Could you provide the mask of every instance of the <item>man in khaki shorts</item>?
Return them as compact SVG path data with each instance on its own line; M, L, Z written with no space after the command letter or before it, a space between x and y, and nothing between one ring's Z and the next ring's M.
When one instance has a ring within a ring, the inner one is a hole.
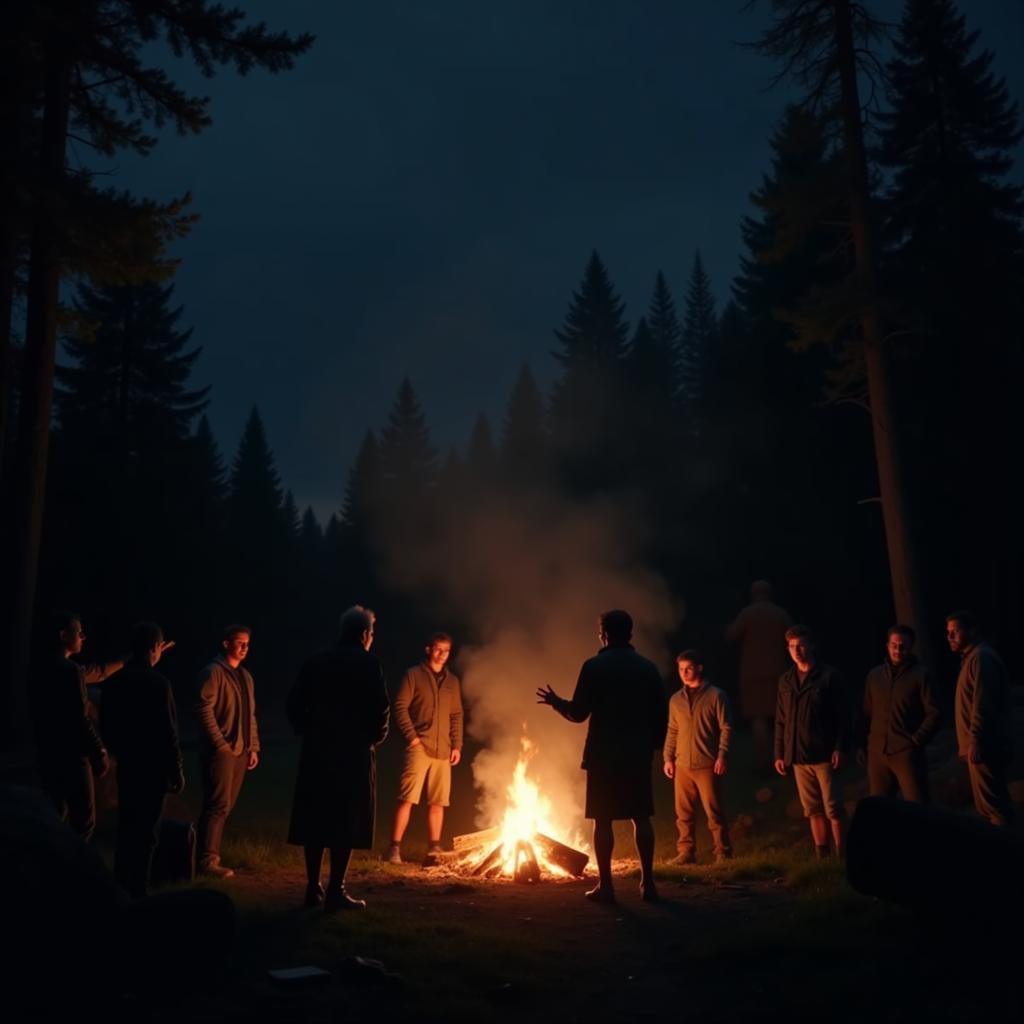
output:
M406 747L391 844L386 859L391 863L402 863L400 844L408 825L413 805L418 804L425 786L428 806L428 848L425 865L432 865L441 849L441 834L445 807L450 803L451 769L460 762L463 739L463 711L459 678L446 668L452 647L452 639L447 633L434 633L425 647L425 660L406 671L392 704L393 720L404 738Z
M841 768L849 733L849 712L837 674L834 669L817 661L813 638L807 626L794 625L784 634L793 666L779 679L775 725L775 771L784 777L790 765L793 770L799 797L819 859L828 855L830 830L836 856L843 854L843 809L839 787L833 774Z

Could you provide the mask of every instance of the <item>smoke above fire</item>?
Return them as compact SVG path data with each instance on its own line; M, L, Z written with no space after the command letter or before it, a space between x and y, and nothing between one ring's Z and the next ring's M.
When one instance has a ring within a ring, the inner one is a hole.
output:
M455 636L467 710L469 735L483 746L471 764L478 793L477 824L481 829L500 823L525 733L531 746L528 773L551 804L550 819L566 839L582 842L585 780L580 764L587 725L570 723L536 699L536 688L549 684L561 695L571 698L582 662L599 649L597 616L604 610L623 607L634 619L634 646L664 671L670 663L663 637L677 628L683 610L672 598L664 580L640 565L637 557L644 516L625 502L576 504L544 494L509 503L486 497L455 519L435 544L394 560L394 582L408 591L423 586L442 593L455 618L473 625L478 642L472 646Z

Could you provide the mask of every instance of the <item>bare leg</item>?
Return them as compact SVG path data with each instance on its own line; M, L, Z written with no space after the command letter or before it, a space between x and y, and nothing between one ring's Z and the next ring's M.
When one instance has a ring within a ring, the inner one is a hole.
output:
M828 846L828 829L827 818L823 815L813 815L808 819L813 842L820 856L823 848L827 854Z
M641 878L640 885L642 897L646 901L653 901L658 898L653 876L654 838L653 826L649 818L633 819L635 843L641 866Z
M841 858L844 854L844 823L842 818L837 819L830 819L831 830L832 834L834 847L836 856Z
M392 844L400 844L409 823L412 807L412 803L407 801L401 801L397 805L392 836Z
M440 805L429 805L427 818L428 822L428 838L431 845L440 843L443 824L444 811L444 807Z
M599 875L598 887L586 893L587 897L598 902L614 902L614 897L611 869L611 860L614 844L614 837L612 819L595 819L593 842Z

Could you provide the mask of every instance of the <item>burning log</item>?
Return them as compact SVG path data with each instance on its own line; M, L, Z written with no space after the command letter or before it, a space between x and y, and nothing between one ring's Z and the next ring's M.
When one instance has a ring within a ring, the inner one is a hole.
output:
M540 848L546 858L570 874L581 878L584 874L590 856L538 832L534 835L533 840Z
M504 846L503 842L499 842L483 860L472 870L471 874L475 876L482 875L486 876L487 872L493 868L501 869Z
M517 840L516 847L513 876L516 882L533 883L541 880L541 871L532 844L524 840Z
M465 854L478 847L495 843L500 840L502 831L500 827L494 827L488 829L453 837L453 848L456 853Z

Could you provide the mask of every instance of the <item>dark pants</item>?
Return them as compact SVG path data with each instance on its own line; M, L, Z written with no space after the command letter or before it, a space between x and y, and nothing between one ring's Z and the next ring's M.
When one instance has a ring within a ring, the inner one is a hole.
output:
M87 841L91 839L96 826L96 806L93 773L88 759L82 758L61 764L44 765L42 769L42 788L60 815L77 835Z
M166 779L150 772L136 773L121 764L118 769L118 818L114 868L114 874L120 885L134 898L145 896L153 856L157 843L159 822L163 811L166 788Z
M247 769L249 754L245 752L238 755L222 753L201 753L200 759L203 789L203 806L199 822L198 834L199 862L201 866L219 863L221 842L225 823L238 798Z
M677 846L679 853L688 856L695 853L695 810L699 798L706 814L715 854L721 856L731 854L730 837L721 799L722 777L714 774L713 769L686 769L678 760L675 765L674 786L676 819L678 834Z
M889 754L879 751L869 751L867 768L869 796L894 796L898 791L905 800L925 804L930 803L927 758L924 749L915 747L895 754Z
M1007 826L1013 824L1014 812L1007 785L1008 759L998 758L991 761L975 764L967 760L967 764L973 799L977 812L992 824L999 826Z

